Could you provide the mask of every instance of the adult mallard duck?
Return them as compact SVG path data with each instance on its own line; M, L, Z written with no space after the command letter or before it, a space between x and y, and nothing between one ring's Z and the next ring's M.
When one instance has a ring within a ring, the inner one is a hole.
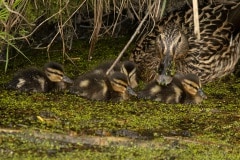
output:
M199 9L200 36L200 40L198 40L194 33L193 14L193 9L189 8L185 10L173 12L156 24L154 29L151 33L144 35L138 43L137 46L130 56L130 60L136 63L140 71L141 71L140 78L145 81L149 81L155 78L158 73L173 76L176 72L187 73L193 73L200 77L202 83L206 83L226 75L234 71L234 68L240 57L240 40L239 36L240 22L240 3L233 2L228 4L216 4L208 5Z
M161 81L161 75L159 75L156 79L152 81L141 91L139 91L138 96L139 98L148 99L165 103L186 103L197 104L203 101L206 97L206 96L202 89L200 80L199 79L196 75L192 74L180 74L178 73L173 76L172 81L168 84L166 85L162 85L160 81Z
M55 62L50 62L46 64L45 65L43 71L40 70L36 68L29 68L18 72L8 84L6 84L6 88L9 89L17 90L27 92L49 92L54 90L58 90L65 89L66 86L65 83L70 83L74 82L71 79L64 75L64 71L62 66L59 64Z

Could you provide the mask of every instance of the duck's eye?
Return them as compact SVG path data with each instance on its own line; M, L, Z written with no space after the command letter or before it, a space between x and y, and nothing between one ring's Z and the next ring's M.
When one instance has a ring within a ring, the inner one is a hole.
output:
M180 44L182 40L182 39L181 35L178 40L178 44Z

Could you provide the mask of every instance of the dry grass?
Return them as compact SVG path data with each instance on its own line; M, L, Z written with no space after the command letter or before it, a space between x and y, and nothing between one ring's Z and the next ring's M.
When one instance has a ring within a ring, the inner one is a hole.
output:
M23 56L28 57L20 51L22 46L18 44L24 42L36 49L46 49L47 53L56 40L60 39L62 43L62 51L63 59L70 59L67 53L72 47L72 42L74 38L79 38L76 32L86 32L82 28L87 28L91 35L89 35L90 39L90 46L88 60L92 58L95 45L100 37L109 36L115 36L122 33L118 33L121 28L123 23L128 20L133 21L142 26L139 26L138 34L139 36L149 30L150 30L154 23L160 19L166 13L180 8L187 4L191 6L193 1L189 0L161 0L157 1L147 0L92 0L70 1L38 1L19 0L15 1L7 1L9 2L2 1L0 4L1 8L0 25L0 37L2 41L0 44L0 48L2 52L7 52L4 61L6 65L5 70L7 70L7 66L10 59L8 51L12 47L19 51ZM33 39L34 34L39 34L41 27L51 23L55 23L55 32L49 34L45 33L45 38L39 39ZM229 3L229 1L221 0L204 0L209 3ZM196 12L196 33L198 32L197 17L198 13ZM42 39L48 39L47 43L41 43ZM197 12L197 5L193 5L195 9L193 10ZM199 0L199 4L203 4L203 0ZM147 19L143 19L145 15L148 15ZM150 6L154 7L149 11ZM132 38L134 39L136 35L134 34ZM88 24L84 26L81 24L87 24Z

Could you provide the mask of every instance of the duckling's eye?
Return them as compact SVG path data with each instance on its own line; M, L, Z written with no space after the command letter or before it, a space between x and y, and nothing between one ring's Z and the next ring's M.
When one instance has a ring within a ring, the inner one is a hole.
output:
M182 37L180 35L178 42L178 44L181 43L182 39Z
M190 83L188 85L193 88L197 90L198 90L198 87Z
M192 95L196 95L199 89L199 86L195 83L191 81L187 80L183 80L183 82L182 83L185 91Z
M45 72L48 78L53 82L58 82L62 80L63 78L63 72L60 71L52 68L47 68Z
M127 87L127 84L122 82L123 81L117 80L112 80L111 83L113 90L117 92L124 93Z

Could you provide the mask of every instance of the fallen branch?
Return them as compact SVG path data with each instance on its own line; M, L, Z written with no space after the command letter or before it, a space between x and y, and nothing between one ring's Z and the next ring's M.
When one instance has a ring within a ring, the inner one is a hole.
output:
M8 135L6 134L14 135L17 137L23 138L28 140L35 139L39 139L43 141L47 140L53 142L72 144L79 145L96 146L100 147L121 146L127 146L125 147L134 146L146 148L155 148L153 149L166 147L166 143L164 143L152 140L142 140L131 138L124 137L106 136L101 137L99 136L92 136L88 135L78 136L72 136L63 134L53 133L41 131L21 130L9 129L2 129L0 128L0 136L2 135L1 134ZM176 140L179 144L184 143L199 145L211 145L225 147L233 147L229 144L225 144L208 141L196 140L197 139L186 138L178 136L162 136L163 139L167 141L171 141L168 143L176 142Z

